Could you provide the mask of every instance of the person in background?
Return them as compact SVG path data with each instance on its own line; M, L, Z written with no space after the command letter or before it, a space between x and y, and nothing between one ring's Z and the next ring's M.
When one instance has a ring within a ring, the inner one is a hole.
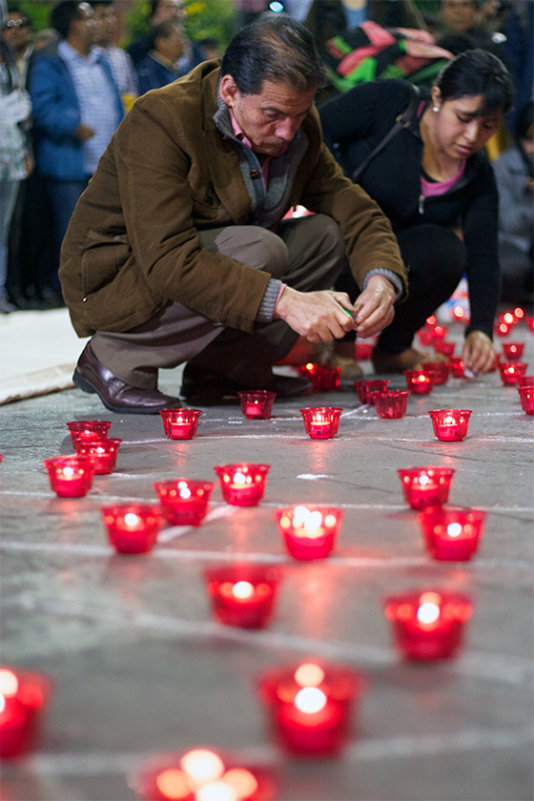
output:
M181 23L175 20L167 20L157 25L151 33L152 46L147 55L137 64L136 69L139 91L140 96L151 89L160 88L175 80L187 72L182 67L180 62L185 49L185 40Z
M21 85L25 87L28 68L28 62L33 51L32 34L32 27L29 17L16 6L11 6L8 12L4 27L4 39L9 46L14 50L16 59L16 64L18 71Z
M398 307L393 323L380 334L372 357L377 372L399 372L419 366L426 356L412 346L414 335L436 309L451 296L463 275L467 275L471 316L462 353L466 368L474 374L485 374L494 365L493 323L500 293L500 273L497 240L498 218L498 197L494 174L484 149L512 102L513 87L507 68L495 55L477 48L460 54L445 66L431 90L423 98L408 127L402 128L362 171L357 180L390 219L408 269L410 292L408 300ZM398 79L364 83L319 108L325 139L349 177L394 126L396 117L408 107L415 89ZM353 296L356 292L347 273L338 285ZM342 342L341 357L350 358L352 342Z
M113 0L89 0L94 11L96 27L95 44L102 49L111 66L115 81L124 103L125 95L129 105L131 105L131 99L136 97L138 93L137 79L132 59L126 51L114 45L114 39L117 29L117 19Z
M136 68L140 61L144 59L153 46L153 29L161 23L171 20L178 22L183 26L185 18L185 7L184 0L150 0L149 5L150 11L148 19L150 30L144 35L135 40L126 48ZM180 65L183 74L204 60L197 43L190 41L184 34L184 42L183 61Z
M493 163L499 194L499 249L502 273L502 285L501 302L524 305L532 310L534 298L534 255L533 251L534 235L534 105L532 101L519 110L517 121L517 131L514 145L507 150Z

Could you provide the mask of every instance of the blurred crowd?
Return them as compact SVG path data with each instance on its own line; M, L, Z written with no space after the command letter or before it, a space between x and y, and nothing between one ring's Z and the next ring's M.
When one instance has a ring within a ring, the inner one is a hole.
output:
M137 96L176 80L202 61L220 57L224 44L213 38L191 41L184 31L185 0L150 0L145 34L124 48L118 46L120 22L112 0L62 0L51 8L49 27L35 32L29 18L16 3L0 1L0 313L31 308L52 308L63 304L57 275L61 243L78 198L86 187L112 135ZM515 101L504 130L498 132L488 151L494 165L500 196L499 240L503 280L502 301L533 306L534 162L533 81L534 3L528 0L442 0L439 4L402 0L290 0L274 3L266 0L235 0L237 28L263 13L285 12L300 19L312 32L325 61L329 82L318 104L346 91L359 82L389 77L401 77L413 83L430 85L444 63L460 52L476 47L491 50L505 62L514 81Z

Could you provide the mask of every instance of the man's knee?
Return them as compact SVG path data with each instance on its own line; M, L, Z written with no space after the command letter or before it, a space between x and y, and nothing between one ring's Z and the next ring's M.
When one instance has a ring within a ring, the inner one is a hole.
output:
M287 248L282 239L274 233L266 229L253 227L252 231L255 232L254 241L254 262L248 261L252 266L265 271L276 278L281 278L287 271L289 260L289 256Z

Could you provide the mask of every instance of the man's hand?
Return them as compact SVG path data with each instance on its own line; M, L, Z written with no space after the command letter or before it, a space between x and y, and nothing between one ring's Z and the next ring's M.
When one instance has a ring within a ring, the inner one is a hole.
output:
M462 357L464 364L464 370L468 370L475 375L481 375L487 373L493 366L495 358L495 350L492 341L485 333L476 330L469 333L465 340L462 352Z
M80 141L84 142L93 137L95 133L94 129L84 123L80 123L78 127L75 132L75 137L79 139Z
M390 325L394 317L394 303L396 294L393 286L387 278L379 275L374 275L369 278L366 289L358 296L354 304L355 316L355 328L357 335L363 338L372 336Z
M312 343L327 342L342 338L346 332L353 329L354 325L353 315L355 310L346 293L327 290L310 292L301 292L286 286L275 307L274 318L284 320L292 329Z

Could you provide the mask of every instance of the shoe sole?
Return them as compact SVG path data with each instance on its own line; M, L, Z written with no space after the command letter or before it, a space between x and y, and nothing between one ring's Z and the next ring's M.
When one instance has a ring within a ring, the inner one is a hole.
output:
M89 394L97 394L103 405L110 411L119 414L158 414L160 409L148 410L148 409L137 407L117 407L112 405L105 401L95 387L75 369L72 378L73 382L77 388ZM167 408L163 404L161 409Z

